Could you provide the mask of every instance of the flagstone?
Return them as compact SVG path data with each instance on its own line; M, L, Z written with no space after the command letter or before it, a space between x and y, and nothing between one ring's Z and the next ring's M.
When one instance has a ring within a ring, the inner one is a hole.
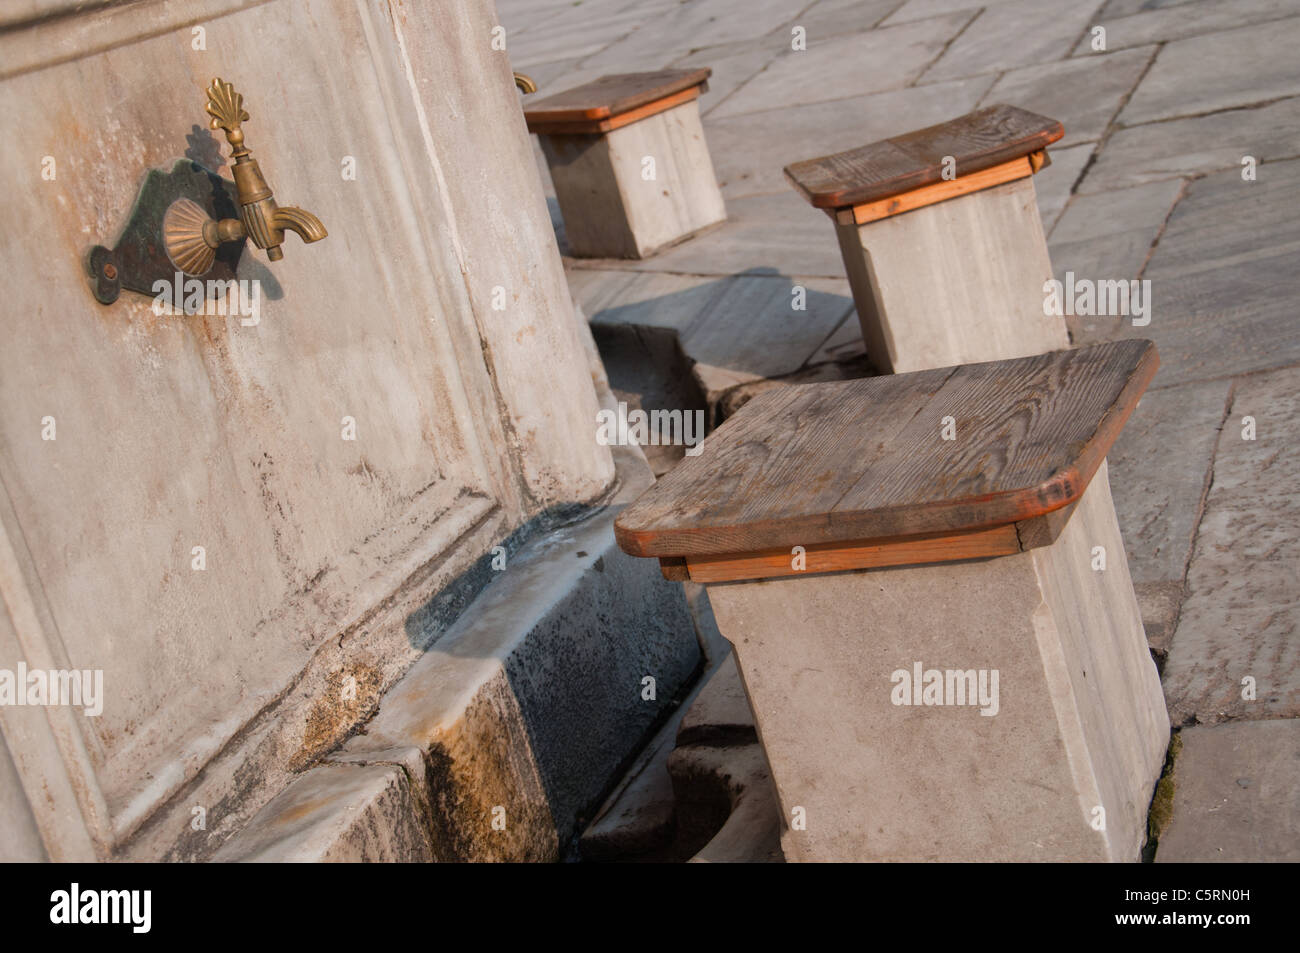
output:
M1182 749L1176 761L1172 821L1161 837L1155 859L1157 863L1184 862L1300 862L1300 720L1286 719L1189 728L1181 731Z
M773 268L776 273L839 278L845 275L831 220L824 213L812 208L794 190L731 199L727 201L728 222L649 259L626 262L631 270L666 271L705 275L731 275L755 268Z
M790 163L850 149L951 119L973 110L992 82L986 77L860 96L844 100L777 109L720 118L711 117L705 128L716 173L725 198L790 190L781 170ZM851 124L839 121L845 113L857 117Z
M1100 55L1087 59L1075 59L1018 69L1003 74L984 97L980 104L1008 103L1059 120L1064 125L1065 135L1057 147L1064 147L1100 139L1127 94L1133 89L1155 52L1155 46L1108 55Z
M1138 12L1126 17L1106 9L1098 22L1105 27L1106 50L1113 51L1160 42L1164 42L1296 15L1297 9L1293 0L1199 0L1194 2ZM1094 55L1091 36L1085 36L1075 48L1074 56Z
M1300 98L1289 98L1261 108L1245 108L1115 130L1078 189L1086 193L1141 184L1162 179L1197 175L1230 169L1241 170L1243 157L1252 156L1259 162L1300 157Z
M947 49L939 60L925 72L922 81L928 83L1054 61L1067 55L1082 32L1093 22L1095 12L1102 6L1099 0L1013 0L986 8Z
M1095 149L1094 143L1088 143L1064 149L1049 148L1051 163L1033 177L1044 233L1050 233L1070 198L1075 183L1080 177Z
M884 26L891 26L900 23L909 22L961 11L969 11L973 13L982 8L1010 1L1008 0L908 0L882 22Z
M673 68L687 68L708 67L713 71L708 81L708 90L702 95L700 103L701 114L707 116L733 93L759 72L769 63L787 51L767 45L747 41L713 46L697 50L672 62ZM713 139L706 126L706 133L712 146ZM715 167L718 156L714 153Z
M905 86L917 78L958 32L972 14L958 14L870 32L852 34L809 44L808 49L780 57L712 113L716 118L778 108L847 98ZM779 42L789 46L789 39L781 36Z
M831 37L870 29L881 25L884 20L901 6L901 0L820 0L791 20L791 26L796 25L804 26L809 44Z
M1161 49L1154 63L1119 116L1119 123L1128 126L1159 120L1206 113L1300 94L1300 58L1294 53L1300 42L1300 17L1295 17L1170 42Z
M1144 396L1108 456L1113 498L1148 640L1161 656L1167 652L1183 593L1184 578L1200 514L1201 503L1229 393L1229 381L1198 382L1163 388L1160 371Z
M1182 180L1169 180L1133 188L1073 197L1052 231L1049 248L1056 278L1065 283L1069 271L1077 278L1092 280L1128 280L1138 278L1155 242L1183 188ZM1123 316L1071 316L1067 318L1075 344L1108 339Z
M1231 719L1259 719L1300 716L1300 539L1294 529L1300 525L1300 496L1294 490L1300 478L1300 443L1295 438L1295 421L1300 418L1300 369L1290 368L1237 380L1228 416L1218 437L1213 479L1187 575L1187 594L1164 672L1164 685L1173 724L1209 724ZM1247 418L1253 418L1254 439L1247 439Z
M755 41L786 23L796 11L787 0L749 0L740 7L732 0L696 0L696 2L665 7L646 19L641 29L627 35L590 58L584 65L622 69L622 64L632 57L651 55L678 54L703 47L745 40ZM773 49L789 48L789 37L776 37Z

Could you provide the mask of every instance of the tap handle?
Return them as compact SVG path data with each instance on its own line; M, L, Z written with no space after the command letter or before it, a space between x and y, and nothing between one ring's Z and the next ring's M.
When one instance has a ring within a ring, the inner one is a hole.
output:
M211 117L210 128L222 128L232 149L232 158L238 160L250 154L245 146L241 123L250 119L249 115L243 107L243 95L235 91L232 84L215 77L206 91L207 97L206 111Z

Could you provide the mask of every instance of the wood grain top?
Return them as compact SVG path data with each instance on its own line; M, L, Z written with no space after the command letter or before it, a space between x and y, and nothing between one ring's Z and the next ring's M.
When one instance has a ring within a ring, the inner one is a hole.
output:
M942 181L944 156L953 156L957 178L1034 153L1063 137L1064 129L1060 122L1013 106L994 105L953 120L836 154L794 163L784 168L787 180L816 208L842 208L883 199Z
M556 94L540 101L527 103L524 112L530 131L537 124L570 123L611 118L705 83L711 74L711 68L672 69L649 72L607 75L585 84Z
M631 555L667 557L749 553L785 547L851 542L857 545L930 533L956 533L1032 519L1064 507L1080 498L1159 365L1152 341L1127 340L1031 357L848 381L791 386L759 395L705 440L700 455L686 458L618 517L614 528L619 546ZM946 416L955 420L956 440L944 440L941 430Z

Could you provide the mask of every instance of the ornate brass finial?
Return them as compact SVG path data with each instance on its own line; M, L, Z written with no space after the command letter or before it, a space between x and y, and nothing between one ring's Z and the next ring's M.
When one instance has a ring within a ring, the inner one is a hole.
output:
M228 141L232 148L232 158L239 158L249 151L244 146L244 138L240 124L251 117L243 107L243 95L236 92L232 84L215 77L206 91L208 99L205 109L211 117L210 128L215 129L220 128L224 130Z

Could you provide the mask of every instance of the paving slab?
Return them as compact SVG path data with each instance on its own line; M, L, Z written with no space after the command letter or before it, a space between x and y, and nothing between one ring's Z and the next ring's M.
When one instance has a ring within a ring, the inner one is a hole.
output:
M1196 2L1198 0L1109 0L1101 12L1102 15L1108 18L1118 18L1133 15L1150 9L1164 9Z
M728 279L719 296L701 319L692 324L681 341L688 356L700 362L766 378L792 373L804 365L854 307L846 279L798 278L749 274ZM803 308L796 311L794 304L802 302Z
M808 43L808 49L780 57L712 113L716 118L783 107L840 99L906 86L918 77L972 16L965 13ZM778 40L789 47L788 36ZM854 113L844 113L846 119Z
M1170 42L1161 49L1154 63L1121 113L1118 122L1127 126L1152 121L1205 113L1250 104L1259 104L1300 93L1300 57L1295 54L1300 38L1300 17L1296 17Z
M1056 147L1060 148L1100 139L1128 93L1133 89L1155 53L1155 46L1116 53L1038 65L1005 72L982 99L980 106L1002 103L1018 106L1061 121L1066 135Z
M983 8L979 15L924 74L921 81L929 83L1055 61L1067 55L1085 29L1094 22L1094 13L1101 7L1101 0L1014 0Z
M707 66L712 70L707 89L700 101L701 114L707 116L720 105L736 90L765 68L768 64L787 52L786 48L764 43L746 41L702 48L672 61L673 68L695 68ZM719 155L706 126L706 136L709 141L716 170Z
M791 190L781 170L790 163L842 151L958 117L973 109L992 84L991 76L853 97L848 99L762 111L721 118L711 117L705 127L716 174L725 198ZM842 121L846 114L855 118L851 123Z
M698 48L743 40L757 40L782 26L798 11L786 0L749 0L739 7L733 0L696 0L696 2L665 7L646 19L643 27L591 57L585 65L599 67L619 67L630 58L654 54L681 54ZM789 33L775 38L774 49L790 47Z
M1242 157L1253 156L1260 162L1300 157L1300 98L1289 98L1264 107L1227 110L1208 115L1147 124L1115 131L1081 183L1078 191L1086 193L1143 184L1154 181L1242 168Z
M756 268L768 268L779 274L840 278L844 276L844 269L832 222L826 214L813 208L791 189L784 192L736 198L727 201L728 221L712 230L645 260L621 262L620 267L641 271L663 271L702 275L730 275Z
M509 33L509 20L504 12L500 15L507 30L507 50L516 69L524 69L534 63L590 57L634 32L652 17L651 11L635 6L614 13L607 9L587 10L585 2L581 8L573 8L565 15L551 18L513 37ZM629 55L625 52L623 62L644 60L659 51L633 49ZM607 64L586 62L582 65L598 68ZM621 66L612 72L629 71L628 67Z
M1048 149L1051 163L1034 176L1035 191L1045 234L1050 232L1064 209L1072 194L1075 183L1083 172L1094 152L1094 143L1085 144L1063 149Z
M530 29L572 14L573 0L500 0L496 4L498 15L498 21L507 27L508 36L522 35ZM625 0L602 0L594 5L595 10L614 11L627 5Z
M1192 2L1146 10L1127 16L1112 13L1108 7L1098 21L1106 30L1106 48L1111 51L1179 39L1297 15L1297 9L1293 0L1200 0ZM1095 55L1091 47L1091 36L1084 36L1074 51L1075 56Z
M1135 584L1170 582L1181 586L1192 549L1202 497L1227 404L1230 382L1221 380L1147 390L1108 456L1113 496L1126 547L1131 577ZM1159 372L1153 384L1160 384Z
M1240 170L1233 170L1193 181L1169 218L1169 222L1146 272L1152 279L1177 277L1255 260L1288 255L1300 246L1300 216L1296 216L1296 182L1300 172L1300 160L1260 165L1255 181L1243 180Z
M1176 762L1173 820L1160 839L1155 859L1157 863L1258 862L1300 862L1300 721L1287 719L1189 728L1180 732L1184 747Z
M570 268L566 273L575 301L595 324L624 324L670 328L682 335L709 309L723 291L725 280L718 277L606 269Z
M883 25L887 26L924 19L961 11L975 12L982 8L1004 3L1011 0L907 0L892 14L883 21Z
M809 359L808 364L813 365L826 362L838 361L842 362L864 358L866 353L865 344L856 310L849 313L838 327Z
M1139 277L1155 242L1183 188L1182 180L1168 180L1144 186L1083 196L1074 196L1052 230L1049 246L1054 273L1058 280L1066 282L1066 272L1072 272L1076 279L1127 281ZM1121 316L1066 316L1075 345L1110 340L1126 317Z
M818 41L830 35L839 35L867 30L877 26L902 5L902 0L819 0L791 20L791 26L796 24L805 27L808 42Z
M1300 524L1300 442L1296 438L1296 421L1300 419L1300 367L1238 379L1230 411L1218 439L1213 479L1187 575L1187 594L1164 672L1164 685L1173 724L1214 723L1230 719L1300 717L1300 539L1295 530ZM1256 440L1243 440L1243 417L1255 419ZM1256 698L1244 698L1243 678L1254 679Z
M1168 385L1189 380L1220 377L1281 367L1300 362L1300 336L1296 332L1294 300L1300 295L1300 273L1293 264L1300 249L1300 221L1294 216L1294 176L1300 172L1300 162L1265 164L1258 182L1242 182L1239 172L1231 171L1193 181L1176 207L1143 275L1151 279L1152 319L1146 328L1123 322L1116 334L1154 339L1162 355L1161 379Z
M793 278L762 269L723 278L620 271L570 269L570 285L575 299L595 324L622 324L672 328L678 332L682 349L694 361L744 375L748 379L792 373L809 360L854 307L846 279Z
M1148 390L1108 456L1114 503L1149 645L1162 665L1167 656L1184 596L1184 578L1201 512L1202 499L1228 397L1229 381L1212 381ZM1159 373L1153 383L1160 384Z
M1162 359L1162 378L1170 384L1284 367L1300 362L1300 340L1296 334L1296 301L1300 296L1300 273L1290 269L1300 248L1290 247L1289 254L1245 259L1213 269L1165 278L1151 277L1152 318L1148 327L1133 327L1129 321L1122 322L1116 334L1125 337L1145 337L1157 341Z

